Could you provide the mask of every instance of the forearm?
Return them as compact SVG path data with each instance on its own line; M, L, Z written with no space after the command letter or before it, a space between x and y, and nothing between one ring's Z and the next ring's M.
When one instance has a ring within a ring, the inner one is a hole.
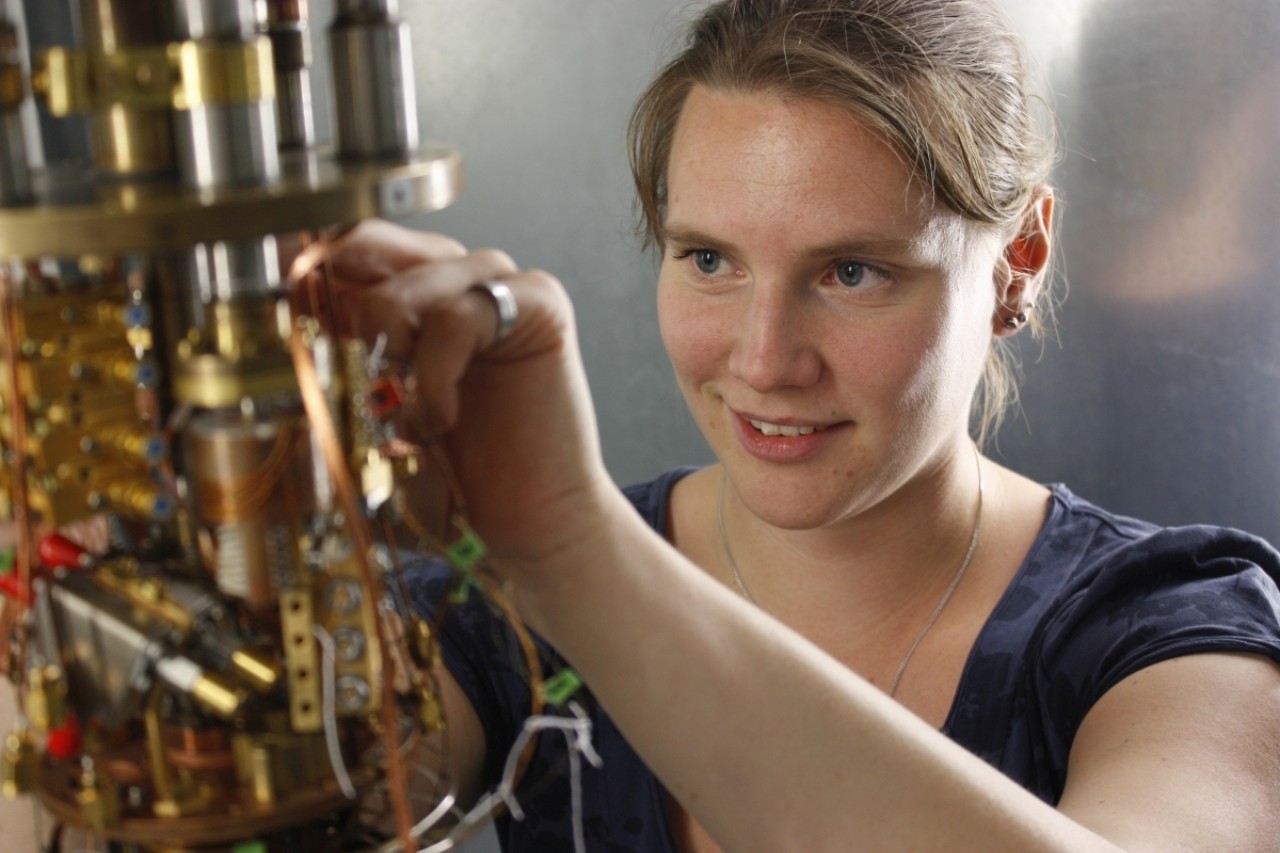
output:
M530 619L574 664L632 744L685 807L729 850L848 849L852 842L870 849L1089 850L1111 847L929 727L790 630L732 594L680 556L645 525L618 494L607 495L596 525L550 565L514 573L522 607Z

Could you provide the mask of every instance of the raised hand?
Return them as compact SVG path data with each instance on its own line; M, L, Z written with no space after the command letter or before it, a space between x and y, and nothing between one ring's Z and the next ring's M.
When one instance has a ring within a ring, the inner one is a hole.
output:
M499 562L543 558L559 550L587 524L601 490L611 488L600 457L595 420L578 349L571 304L561 284L546 272L519 269L506 254L492 249L470 252L451 238L408 230L385 222L365 222L332 244L327 259L356 331L371 342L384 335L384 353L393 370L402 371L408 393L407 417L418 439L443 441L467 501L472 523ZM515 321L498 341L502 319L496 297L475 285L487 282L504 284L514 299Z

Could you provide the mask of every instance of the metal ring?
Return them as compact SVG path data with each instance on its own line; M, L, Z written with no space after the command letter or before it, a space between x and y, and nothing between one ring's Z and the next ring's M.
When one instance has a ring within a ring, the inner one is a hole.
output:
M471 285L470 290L480 291L492 298L498 314L498 322L495 334L489 345L495 345L506 339L513 332L518 319L518 306L514 295L509 286L501 282L493 281L487 281Z

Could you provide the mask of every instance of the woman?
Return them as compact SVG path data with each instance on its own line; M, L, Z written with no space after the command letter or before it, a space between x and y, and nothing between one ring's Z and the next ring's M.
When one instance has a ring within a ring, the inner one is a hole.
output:
M713 4L694 25L688 47L646 92L633 120L633 162L649 234L663 252L658 297L663 337L685 398L720 464L619 492L604 473L567 297L546 273L520 270L504 255L380 225L360 229L333 254L334 271L361 289L361 317L416 380L419 413L429 429L443 433L472 516L525 617L585 679L603 768L583 781L590 849L693 850L1269 848L1280 835L1280 603L1277 555L1257 539L1219 529L1164 530L1107 514L1060 487L1048 489L981 457L969 432L991 428L1008 389L998 347L1044 311L1053 206L1046 153L1028 111L1019 52L991 3L980 0L759 0ZM447 628L443 682L465 797L494 783L528 703L519 675L481 648L492 628L477 607ZM553 746L544 744L521 799L529 818L500 827L508 850L569 849L568 783L556 775Z

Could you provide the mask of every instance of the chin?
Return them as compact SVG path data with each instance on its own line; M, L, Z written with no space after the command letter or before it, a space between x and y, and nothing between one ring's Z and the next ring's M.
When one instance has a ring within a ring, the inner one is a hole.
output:
M780 476L776 478L763 477L739 480L737 490L740 499L754 515L772 526L787 530L806 530L820 528L848 515L850 503L846 495L816 493L811 478L788 483L789 478ZM824 477L831 478L831 474L825 472Z

